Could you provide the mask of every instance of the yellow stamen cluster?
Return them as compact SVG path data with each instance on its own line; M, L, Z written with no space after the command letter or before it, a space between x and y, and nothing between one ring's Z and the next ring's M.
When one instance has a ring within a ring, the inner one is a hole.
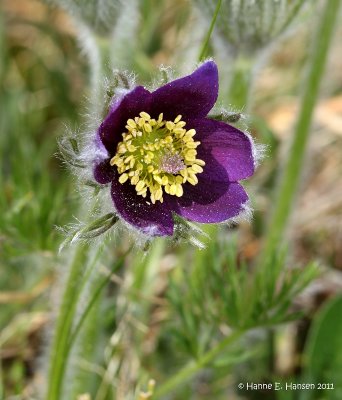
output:
M110 161L111 166L117 166L120 176L118 181L122 184L129 180L135 187L137 194L146 197L149 189L151 201L154 205L156 201L163 202L163 190L168 194L180 197L183 195L183 185L186 181L195 186L198 182L197 174L203 172L204 161L196 158L197 154L196 148L200 145L200 141L194 141L195 129L185 130L186 122L181 120L182 116L178 115L174 121L164 121L161 113L157 121L145 112L141 112L137 118L127 120L126 132L122 134L123 140L117 145L117 153Z

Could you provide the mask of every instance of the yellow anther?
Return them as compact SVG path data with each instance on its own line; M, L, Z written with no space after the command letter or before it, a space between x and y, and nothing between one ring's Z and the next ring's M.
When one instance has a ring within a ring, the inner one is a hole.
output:
M146 183L142 180L140 180L137 184L135 189L136 189L137 192L139 192L144 188L145 184Z
M126 146L124 144L120 144L118 147L117 153L118 152L120 154L124 154L127 150Z
M173 130L175 124L171 121L167 121L166 124L166 128L171 131Z
M196 182L196 180L189 177L188 176L187 180L190 184L195 185L198 183L198 179Z
M133 119L129 119L127 122L127 125L132 128L136 128L136 124L134 120Z
M129 174L125 173L123 174L119 177L119 181L121 184L125 183L128 179L128 175Z
M201 173L203 172L203 168L200 166L196 164L193 164L191 168L192 168L192 170L196 173Z
M177 123L181 120L182 116L183 115L179 115L175 118L174 123Z
M191 141L193 142L188 142L186 143L186 147L190 149L194 149L198 147L199 143L198 145L198 142L195 142Z
M189 173L188 181L189 179L189 181L191 180L195 182L196 185L198 183L198 179L196 175L193 173Z
M184 143L192 142L193 140L191 136L187 136L186 134L182 136L182 139Z
M139 115L147 121L148 121L152 118L151 117L148 113L144 112L140 112L140 113Z
M186 153L185 158L185 160L189 162L193 163L195 159L195 155L187 155Z
M145 198L147 194L147 188L146 188L143 190L136 193L139 195L140 195Z
M152 128L150 124L146 123L144 124L144 128L147 133L151 133L152 132Z
M205 166L205 162L203 160L197 159L195 160L195 164L202 166Z
M183 188L181 184L177 184L176 187L176 193L175 193L177 197L181 197L183 194Z
M182 121L178 122L177 121L176 127L179 128L183 128L186 124L186 122Z
M164 185L164 186L168 184L168 177L165 175L164 175L161 180L161 184Z
M170 187L170 193L171 195L175 195L177 191L177 186L174 184L173 183Z
M162 189L158 189L155 193L155 198L156 200L160 200L162 198L163 194Z
M153 179L160 184L162 184L162 179L159 175L155 175L154 174Z
M197 153L197 151L193 149L189 149L191 150L187 150L186 153L187 156L195 156Z
M139 177L137 176L133 176L131 179L131 183L132 185L136 185L139 181Z
M177 184L181 184L183 181L183 180L182 176L178 175L179 176L176 176L175 180Z
M132 155L129 156L124 159L124 162L127 164L135 157Z

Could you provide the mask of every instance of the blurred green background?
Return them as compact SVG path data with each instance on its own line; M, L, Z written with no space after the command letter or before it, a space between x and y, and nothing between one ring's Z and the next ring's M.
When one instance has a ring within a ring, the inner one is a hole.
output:
M0 201L0 398L34 399L35 388L42 383L42 356L51 327L51 304L57 301L54 286L58 270L66 260L57 256L62 237L54 227L68 224L79 211L79 202L72 176L57 156L57 139L68 130L82 129L89 91L89 68L76 37L73 22L63 11L34 0L5 1L0 4L0 146L1 154ZM210 253L157 244L141 265L141 255L126 257L125 265L103 295L101 324L103 331L97 339L95 363L82 363L88 384L90 375L95 383L80 388L79 393L92 392L91 385L99 385L111 357L102 355L105 349L121 359L120 379L125 373L129 384L167 376L190 355L198 351L191 335L193 327L187 328L187 309L178 301L181 290L191 306L191 290L185 285L189 277L201 287L200 275L214 260L227 259L231 243L237 243L232 264L251 263L259 252L264 224L272 201L271 193L289 141L298 109L302 70L308 55L307 45L311 25L307 20L297 26L296 31L278 43L270 58L257 69L250 110L252 134L261 142L268 145L267 154L255 177L248 184L255 210L254 220L229 229L221 226L217 243L209 244ZM293 309L305 313L296 321L249 337L229 356L218 360L214 370L204 370L197 379L170 399L298 399L297 394L256 391L250 392L238 391L236 382L295 381L311 374L321 374L322 382L328 382L332 373L342 375L342 329L341 322L342 254L342 29L338 26L322 85L321 98L316 108L311 138L301 184L288 234L291 254L289 265L306 264L312 260L319 260L321 274L292 305ZM130 68L144 81L150 81L159 64L187 63L193 51L183 40L198 18L186 0L142 0L140 4L142 17L138 29L139 45L127 58L125 68ZM128 237L123 237L111 246L110 253L118 257L127 247ZM115 397L107 387L97 399L124 399L116 392ZM314 397L342 399L341 389ZM225 55L223 49L219 59L219 68L225 69ZM113 304L123 297L127 302L115 311ZM311 368L303 369L303 357L311 359ZM211 297L221 296L215 285ZM114 344L115 329L121 345ZM320 313L328 303L329 308L324 315ZM225 89L222 85L221 100L223 104ZM207 303L208 313L214 312ZM222 333L227 328L222 321Z

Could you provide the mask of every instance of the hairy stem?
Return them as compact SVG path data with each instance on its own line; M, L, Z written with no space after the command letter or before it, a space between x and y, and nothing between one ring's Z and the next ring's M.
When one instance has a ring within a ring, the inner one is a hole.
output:
M110 39L98 37L95 33L86 26L80 25L78 32L78 38L80 45L87 57L90 70L90 100L91 110L95 116L101 115L104 101L103 85L103 81L106 76L110 74L111 70L110 65L110 58L109 53Z
M234 64L230 84L228 95L228 101L236 110L245 112L248 110L252 83L253 73L253 68L254 64L252 59L241 54L234 60Z
M323 73L331 40L333 36L334 28L337 17L340 4L340 0L327 0L316 35L312 43L313 47L309 65L309 69L301 104L300 112L295 131L292 145L282 178L277 193L274 209L267 232L265 242L265 246L261 256L261 260L268 258L277 249L287 225L293 200L295 195L299 180L306 147L309 135L312 116L319 92L319 86Z
M61 399L63 385L63 381L68 358L68 343L77 306L77 301L81 280L82 272L88 256L89 246L81 243L76 248L72 262L69 268L69 275L66 284L57 318L50 359L50 369L48 381L48 387L46 397L47 400L57 400Z

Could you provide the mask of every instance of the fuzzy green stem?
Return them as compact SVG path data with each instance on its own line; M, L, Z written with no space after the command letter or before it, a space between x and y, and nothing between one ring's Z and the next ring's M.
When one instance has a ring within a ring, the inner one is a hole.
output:
M265 242L265 246L260 260L268 259L273 252L277 249L287 225L293 201L298 184L306 147L308 140L311 121L313 112L317 99L319 91L319 85L322 77L330 43L332 38L340 4L340 0L327 0L317 32L314 42L310 62L310 66L302 99L300 113L295 130L293 142L277 194L274 209L267 232Z
M202 45L200 53L198 59L199 61L203 61L208 55L208 51L210 39L217 19L218 14L220 10L222 2L222 0L218 0L217 3L209 29L206 35Z
M74 340L76 336L72 334L73 323L74 324L80 296L87 282L90 274L102 250L101 245L96 252L93 263L94 264L88 265L88 272L84 275L83 273L90 255L90 246L82 243L80 243L75 251L73 259L68 271L68 277L62 299L57 318L50 359L50 369L48 379L48 385L46 397L47 400L64 400L63 393L64 380L70 353ZM91 74L91 100L93 111L96 115L100 115L103 107L102 79L109 67L109 40L99 38L88 27L79 25L79 39L83 48L88 56ZM90 286L93 282L90 279ZM93 287L88 289L92 291Z
M212 361L228 347L233 343L237 341L244 333L244 331L236 331L228 336L220 342L213 348L207 352L201 357L197 361L189 363L188 365L183 368L167 381L156 389L153 398L155 400L159 399L166 394L170 392L180 385L186 382L202 369L212 362Z
M101 304L103 297L103 290L109 280L107 277L100 285L101 277L96 275L92 278L88 284L90 291L86 290L86 297L91 299L85 310L82 314L77 324L71 333L68 346L69 351L75 349L76 360L72 358L70 364L72 367L72 382L66 394L72 399L78 399L80 393L84 393L91 392L93 386L96 381L97 377L93 374L81 367L79 359L91 362L95 359L99 347L97 345L100 332L98 328L101 321Z
M90 68L90 102L92 112L96 115L101 115L104 100L103 85L103 79L111 73L110 64L110 40L107 38L100 37L86 26L80 24L78 32L78 39L88 59L88 63Z
M235 59L228 95L228 102L238 110L246 112L248 109L252 82L253 60L241 54Z
M76 249L72 263L69 270L69 275L67 280L65 289L57 318L55 334L53 340L50 361L50 370L48 382L48 388L46 398L48 400L57 400L61 399L64 375L68 357L67 355L69 351L68 346L69 337L72 327L77 306L78 291L80 283L80 278L88 256L89 246L82 243L80 243Z

